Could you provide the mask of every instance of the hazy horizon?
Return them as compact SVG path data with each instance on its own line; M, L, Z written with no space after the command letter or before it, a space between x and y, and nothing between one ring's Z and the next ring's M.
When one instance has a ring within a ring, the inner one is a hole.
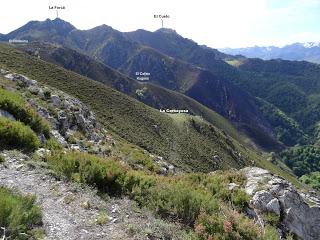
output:
M42 21L48 18L52 19L56 18L56 12L49 9L49 5L66 6L66 10L59 11L59 18L69 22L77 28L83 30L105 24L123 32L134 31L138 29L144 29L150 31L154 31L161 28L161 19L154 19L154 14L169 14L170 18L164 20L164 27L176 30L178 34L193 40L202 45L214 48L236 48L260 46L282 46L298 42L320 42L320 29L317 25L320 20L320 0L245 0L241 1L231 0L220 1L214 0L200 0L181 3L164 0L160 2L153 2L146 0L131 1L127 0L122 0L103 2L96 0L87 1L81 0L32 0L24 2L4 0L2 6L4 10L0 17L0 33L6 34L22 26L32 20ZM20 9L15 9L18 4Z

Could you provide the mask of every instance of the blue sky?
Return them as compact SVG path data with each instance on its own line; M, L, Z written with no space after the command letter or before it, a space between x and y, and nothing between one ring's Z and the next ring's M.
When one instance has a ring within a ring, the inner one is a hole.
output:
M64 5L68 8L60 13L61 18L71 23L80 29L88 29L103 24L109 25L121 31L131 31L141 28L152 31L161 27L161 21L153 18L153 14L170 14L170 19L165 19L165 27L172 28L182 35L202 44L217 48L226 47L242 47L258 45L283 45L296 42L320 41L320 0L156 0L38 0L30 0L26 1L16 0L1 0L0 33L7 33L23 25L30 20L44 20L48 18L55 19L55 12L49 10L48 5Z

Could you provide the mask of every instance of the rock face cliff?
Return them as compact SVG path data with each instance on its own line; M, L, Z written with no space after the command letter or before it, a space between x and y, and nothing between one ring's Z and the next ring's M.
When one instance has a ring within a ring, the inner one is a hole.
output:
M278 176L272 174L266 170L254 167L255 168L244 168L243 171L247 179L245 190L252 198L250 204L249 214L253 216L262 225L264 225L262 214L269 212L277 215L279 220L276 226L282 240L290 232L305 240L320 240L320 198L312 193L305 194L299 191L290 183Z

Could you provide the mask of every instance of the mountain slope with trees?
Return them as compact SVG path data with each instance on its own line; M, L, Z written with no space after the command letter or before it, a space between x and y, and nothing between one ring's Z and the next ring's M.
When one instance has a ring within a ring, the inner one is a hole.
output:
M275 144L274 134L270 126L256 105L256 100L244 91L233 85L228 79L221 76L217 76L210 72L186 62L168 56L152 48L140 44L134 41L122 33L104 25L88 30L82 31L73 28L71 24L67 23L60 19L56 19L52 21L48 20L37 24L29 23L17 30L7 35L8 38L12 37L34 41L47 41L60 44L63 42L63 45L88 55L95 59L99 60L111 67L123 72L133 78L135 72L147 72L151 73L150 82L190 96L202 104L224 116L236 124L242 130L251 135L255 142L267 149L277 149L281 148L281 144ZM225 67L231 67L220 59L219 64ZM52 30L45 30L42 34L35 34L45 27ZM57 33L57 37L52 37L50 33ZM63 31L58 29L61 24ZM203 90L207 91L202 94Z

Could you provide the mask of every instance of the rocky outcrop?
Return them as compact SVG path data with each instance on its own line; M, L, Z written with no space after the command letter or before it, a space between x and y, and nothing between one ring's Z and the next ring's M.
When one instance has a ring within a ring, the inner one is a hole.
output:
M115 143L103 127L98 124L94 115L82 102L77 99L72 97L61 91L47 86L44 86L36 81L20 74L14 73L1 69L1 74L8 80L15 82L18 87L19 85L19 90L25 97L31 106L44 118L50 123L52 129L51 134L58 142L67 148L82 151L89 151L95 154L110 154L110 146ZM0 115L13 119L9 114L1 110ZM29 96L31 92L32 97Z
M48 121L51 126L51 136L67 149L101 155L111 155L115 145L115 142L105 129L97 122L93 112L79 100L57 89L42 84L23 75L0 69L0 74L6 79L15 83L17 91L22 94L29 103L42 117ZM167 175L176 174L178 169L164 160L161 156L153 155L144 149L144 154L152 159L153 163L157 168L159 174ZM144 167L134 162L135 167L139 169ZM10 117L7 112L3 112L6 117ZM42 143L45 143L46 139L42 139L39 135ZM43 156L42 150L38 155Z
M278 176L274 175L267 171L256 167L242 169L247 179L245 190L252 198L250 203L251 213L253 209L258 215L267 212L273 213L279 216L279 220L277 227L280 233L280 239L284 238L287 233L290 232L305 240L320 240L320 205L318 204L320 199L314 194L311 199L308 194L304 194L300 192L290 183Z

